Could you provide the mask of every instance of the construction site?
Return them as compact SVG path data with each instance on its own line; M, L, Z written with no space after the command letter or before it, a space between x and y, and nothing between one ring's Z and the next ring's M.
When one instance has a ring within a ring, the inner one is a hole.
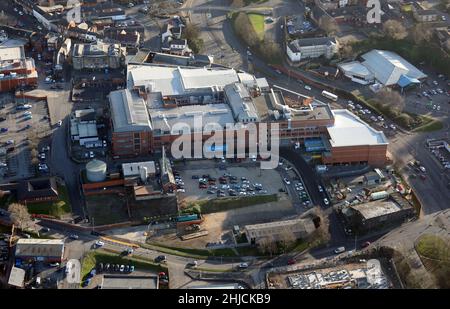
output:
M310 269L302 271L298 271L286 273L270 273L267 278L269 288L274 289L386 289L391 288L392 285L384 274L379 261L375 259L369 260L362 260L358 263L352 263L341 265L334 267Z

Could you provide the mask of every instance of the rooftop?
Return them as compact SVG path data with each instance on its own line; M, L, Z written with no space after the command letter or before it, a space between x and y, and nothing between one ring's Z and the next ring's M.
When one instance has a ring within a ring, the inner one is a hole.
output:
M156 173L155 162L153 161L148 161L144 162L140 162L126 163L122 164L122 168L124 177L128 177L139 176L142 168L146 168L147 170L147 174L154 174Z
M336 44L336 39L332 37L316 37L314 38L310 38L298 39L294 40L289 43L289 46L293 52L299 52L301 47L315 46L324 45L329 45Z
M128 87L139 87L144 86L148 88L150 92L161 92L163 96L182 95L200 89L209 89L216 87L222 89L225 85L240 81L237 72L233 69L218 69L196 68L186 68L165 66L149 65L128 65L127 79Z
M361 56L364 60L362 64L370 71L374 74L375 78L381 83L385 85L391 85L396 84L402 75L419 80L428 77L425 74L403 58L394 52L375 49Z
M145 276L123 275L108 275L104 274L102 279L101 288L104 289L158 289L158 277L149 275Z
M15 255L19 257L25 256L46 257L61 257L63 252L64 246L64 240L60 239L19 239L17 243L16 248Z
M200 125L207 129L207 124L218 124L223 128L228 123L234 124L234 119L230 107L226 104L220 103L222 104L213 104L195 105L181 106L173 108L169 108L151 109L150 114L152 125L156 134L159 129L160 132L169 131L177 135L181 129L186 132L191 132L191 129L198 130L201 128L197 126ZM198 117L201 117L201 124L194 121ZM188 127L184 126L185 123Z
M336 110L332 110L335 119L334 124L327 128L330 136L330 144L334 147L339 147L363 145L387 145L388 141L383 132L375 130L357 116L345 109L340 109Z
M350 62L338 64L338 66L340 70L344 71L344 73L351 73L351 74L363 77L368 77L373 76L373 75L366 66L362 65L359 61L354 61Z
M143 131L151 131L151 126L150 121L145 102L136 92L131 92L127 89L110 92L109 97L113 127L114 132Z
M360 213L361 216L366 220L394 213L402 210L397 204L392 201L374 201L372 202L364 203L352 206L350 206L352 209Z

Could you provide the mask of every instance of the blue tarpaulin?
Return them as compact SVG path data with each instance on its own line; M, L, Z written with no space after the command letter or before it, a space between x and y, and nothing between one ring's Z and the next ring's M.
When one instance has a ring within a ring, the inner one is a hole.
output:
M410 77L407 76L402 74L399 79L397 83L401 88L403 88L410 85L411 84L420 84L420 82L418 79Z

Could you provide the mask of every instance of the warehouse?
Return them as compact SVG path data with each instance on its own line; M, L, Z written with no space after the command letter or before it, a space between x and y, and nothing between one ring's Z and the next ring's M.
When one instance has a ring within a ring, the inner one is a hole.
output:
M363 60L362 65L366 67L371 72L374 74L376 80L385 86L389 86L396 85L402 77L406 77L413 81L425 79L427 76L414 66L396 53L389 51L375 49L361 56Z
M15 254L16 262L18 261L22 262L37 261L47 263L57 262L59 263L63 260L64 252L64 240L60 239L19 239L16 245Z
M250 243L254 244L258 244L267 239L276 241L283 238L283 233L288 233L294 235L298 239L306 237L310 234L315 230L315 226L312 220L306 219L296 218L298 219L284 220L259 224L247 225L244 228L244 230L247 238Z

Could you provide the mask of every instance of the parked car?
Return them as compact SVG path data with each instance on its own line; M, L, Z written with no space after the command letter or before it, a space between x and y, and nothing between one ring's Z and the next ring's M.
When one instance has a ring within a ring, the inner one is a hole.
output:
M99 240L97 240L97 242L96 240L94 244L95 246L96 247L100 247L104 246L104 242L103 242Z
M361 246L361 248L365 248L369 246L370 246L371 243L368 241L364 242Z
M345 252L345 247L340 247L334 250L335 255L336 254L339 254L343 252Z
M245 269L249 267L248 263L247 263L243 262L245 263L240 263L239 266L240 269Z
M292 265L296 263L295 259L292 258L288 260L287 263L288 265Z
M79 236L75 234L72 234L68 237L75 240L79 239Z
M166 260L166 256L164 255L160 255L155 258L155 262L159 263L161 262L165 262Z

